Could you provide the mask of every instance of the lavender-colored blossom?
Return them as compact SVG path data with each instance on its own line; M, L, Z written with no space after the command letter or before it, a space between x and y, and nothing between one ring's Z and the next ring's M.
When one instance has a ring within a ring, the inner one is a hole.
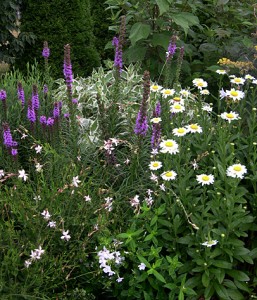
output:
M40 116L40 124L42 125L46 125L47 121L47 120L46 116Z
M46 94L48 93L48 86L45 84L44 83L43 89L43 93Z
M44 47L42 52L42 56L46 59L48 59L50 55L50 49L49 49L47 41L44 42Z
M79 99L75 98L73 99L72 100L73 105L74 104L78 104L78 100Z
M18 100L20 100L22 105L23 107L25 103L25 97L24 90L22 86L22 83L20 82L18 83L17 92Z
M72 87L73 79L72 66L70 56L70 45L68 44L64 46L64 59L63 72L67 88L67 90L69 97L72 97Z
M156 105L154 113L154 117L160 117L161 113L161 104L159 101Z
M54 119L58 119L60 116L60 107L59 102L55 102L54 104L53 115Z
M143 98L142 100L140 109L137 116L136 123L134 130L135 134L143 136L147 135L146 134L148 129L147 112L147 103L150 93L150 75L148 71L144 71L143 86L144 84Z
M40 103L39 101L38 90L36 85L33 85L32 96L32 105L34 110L37 111L39 110Z
M53 126L54 124L54 118L50 117L47 119L46 125L49 126Z
M5 101L7 97L6 91L4 90L0 90L0 100Z
M119 38L115 37L114 36L112 43L113 46L115 46L115 52L114 63L114 67L117 68L118 72L121 73L123 64L122 63L122 45L120 43Z
M64 113L64 118L68 119L70 116L70 114L68 113Z
M16 156L18 154L18 150L14 148L12 148L11 151L12 156Z
M28 105L27 116L28 120L32 123L35 123L36 121L36 114L34 108L33 104L32 106L32 102L29 98Z
M3 126L3 141L4 145L8 148L11 148L13 145L13 140L9 125L6 123L4 123Z
M168 51L166 52L166 56L167 60L170 60L174 55L177 47L176 46L176 36L172 36L170 42L168 46Z

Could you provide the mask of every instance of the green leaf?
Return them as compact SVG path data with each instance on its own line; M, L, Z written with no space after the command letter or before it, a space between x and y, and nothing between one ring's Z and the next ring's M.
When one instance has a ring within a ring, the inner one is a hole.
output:
M144 300L151 300L151 299L150 295L146 292L144 290L143 294L144 292Z
M230 269L232 269L232 264L228 262L220 260L215 260L212 262L212 266L213 265L219 268Z
M173 22L177 24L177 25L182 27L186 35L188 32L188 30L190 26L197 25L199 24L199 20L198 17L190 13L186 12L180 12L182 13L173 14L172 17Z
M168 47L171 36L171 34L169 33L154 33L152 37L152 38L151 42L154 47L159 46L160 46L166 50Z
M156 2L158 6L160 11L160 15L161 15L169 10L169 4L168 0L156 0Z
M228 300L230 300L230 298L227 292L227 289L223 286L216 283L214 283L214 286L215 290L221 299Z
M129 47L125 52L124 50L124 59L128 60L128 63L132 63L142 61L144 60L146 53L146 47L137 45Z
M203 273L202 278L202 283L204 287L208 287L210 283L210 279L208 275L205 273Z
M151 29L150 25L139 22L137 23L136 23L131 27L129 39L131 40L132 46L134 46L135 45L137 41L148 38L149 35L151 31Z
M153 275L160 281L166 284L166 280L164 278L160 273L155 270L153 270Z
M242 271L236 270L227 270L226 273L233 278L239 281L249 281L250 279L247 274Z

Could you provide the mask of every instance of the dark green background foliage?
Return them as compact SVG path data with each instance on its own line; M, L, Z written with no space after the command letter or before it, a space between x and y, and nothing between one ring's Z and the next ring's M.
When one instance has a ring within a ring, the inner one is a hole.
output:
M84 76L89 75L93 68L99 65L99 56L96 50L95 45L90 8L90 0L75 0L71 1L61 0L48 0L42 1L22 0L21 13L22 17L21 22L21 31L31 30L37 37L35 46L25 48L24 58L17 61L17 66L22 69L28 61L33 62L34 59L40 60L44 41L48 41L51 52L49 63L51 67L51 75L54 77L62 77L63 55L63 47L66 43L71 45L71 56L74 75ZM43 62L43 57L41 60Z
M32 33L24 32L20 34L16 39L11 32L18 31L17 12L22 1L20 0L12 1L6 0L2 0L0 7L0 62L3 61L7 63L13 63L17 55L21 55L24 49L25 43L33 43L34 36Z

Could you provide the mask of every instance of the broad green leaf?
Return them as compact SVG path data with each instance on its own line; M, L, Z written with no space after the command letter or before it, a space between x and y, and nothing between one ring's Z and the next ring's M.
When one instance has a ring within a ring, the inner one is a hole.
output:
M146 47L135 45L130 47L125 51L124 52L124 58L128 60L129 63L139 62L144 60L146 53Z
M139 22L137 23L136 23L131 27L129 39L131 40L132 46L134 46L135 45L137 41L148 38L149 35L151 31L151 29L150 25Z
M156 47L156 46L160 46L166 50L168 47L171 36L171 34L169 33L154 33L151 41L152 45Z
M250 279L247 274L242 271L236 270L227 270L226 273L233 278L239 281L249 281Z
M143 294L144 292L144 300L151 300L151 299L150 295L146 292L144 290Z
M229 300L230 300L230 298L227 292L227 289L222 285L215 283L214 282L214 287L217 293L220 298L220 299Z
M203 273L202 278L202 283L204 287L208 287L210 283L210 279L208 275L205 273Z
M245 299L245 295L244 297L241 292L239 290L235 289L227 289L227 293L230 298L230 299L243 300Z
M188 30L190 26L197 25L199 24L199 20L198 17L190 13L186 12L183 12L175 14L172 15L172 19L177 25L182 27L186 35L188 32Z
M153 270L153 275L160 281L166 284L166 280L164 278L160 273L155 270Z
M215 260L212 262L212 266L213 265L219 268L230 269L232 269L232 264L226 261L219 260Z
M160 15L161 15L169 10L169 4L168 0L156 0L156 2L158 6L160 11Z

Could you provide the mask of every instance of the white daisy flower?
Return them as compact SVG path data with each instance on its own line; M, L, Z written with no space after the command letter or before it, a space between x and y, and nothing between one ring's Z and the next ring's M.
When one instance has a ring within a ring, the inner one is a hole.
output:
M212 112L212 108L213 109L209 104L205 104L202 106L202 110L205 111L210 112L208 113Z
M196 178L199 184L200 182L203 185L208 185L213 183L214 181L214 176L210 174L209 175L204 174L198 175L197 174Z
M216 245L218 242L217 240L209 240L201 244L202 245L207 247L211 247Z
M217 72L216 73L223 75L227 73L226 70L220 69L215 71Z
M165 153L175 154L179 152L178 145L176 141L169 139L167 140L163 140L160 144L160 148L161 148L160 152Z
M225 112L221 114L221 118L228 121L229 123L234 120L238 120L239 118L239 114L238 114L234 112L230 111L230 113L227 113Z
M173 96L175 92L175 90L173 89L163 89L161 92L164 98L167 98L169 96Z
M176 103L174 104L170 107L170 109L171 113L175 113L182 112L186 109L185 108L183 105Z
M149 166L150 170L157 170L161 168L162 166L162 162L158 161L153 161L151 162L150 162Z
M202 133L202 127L200 126L196 123L195 124L191 124L187 125L187 130L192 133L197 133L195 132L199 133Z
M235 84L238 85L243 85L245 83L245 79L240 77L234 77L236 78L232 78L230 81L230 82Z
M245 77L246 80L254 80L255 79L252 75L248 74L246 74Z
M183 136L187 134L188 133L188 129L184 127L180 127L182 128L176 128L172 130L173 134L176 136Z
M201 78L195 78L193 81L193 85L199 89L206 88L208 84L208 83Z
M245 93L239 90L235 90L233 87L231 90L226 90L226 95L230 98L234 100L240 100L244 98L245 94Z
M161 118L159 117L154 117L156 118L152 118L151 121L152 123L157 124L161 122Z
M246 175L247 171L247 170L245 166L240 164L235 164L229 167L228 168L226 172L227 176L235 178L238 178L243 179L245 173Z
M183 89L179 92L183 97L187 97L185 98L189 97L190 93L191 94L189 90Z
M150 86L150 91L154 92L158 92L158 91L162 90L162 87L156 84L154 84Z
M203 95L209 95L210 93L208 89L204 89L200 91L200 94Z
M177 97L173 97L170 102L174 104L177 103L182 104L180 105L184 105L184 99L182 97L176 96Z
M163 180L167 181L174 180L176 178L177 174L176 172L172 171L167 171L163 173L162 172L161 176Z

